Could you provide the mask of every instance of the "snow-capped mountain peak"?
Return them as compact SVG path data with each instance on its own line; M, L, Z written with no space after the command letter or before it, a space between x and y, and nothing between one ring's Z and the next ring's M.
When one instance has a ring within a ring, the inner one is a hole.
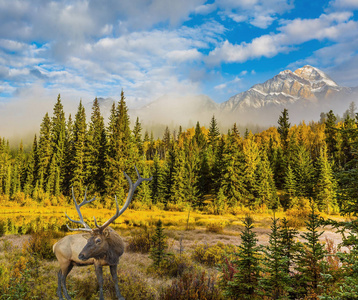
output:
M255 85L245 92L235 95L221 105L224 111L242 111L251 108L259 108L273 105L277 106L291 104L301 99L303 99L315 102L319 99L325 98L344 89L338 85L327 75L323 71L308 65L305 66L294 71L288 70L282 71L277 75L263 83Z

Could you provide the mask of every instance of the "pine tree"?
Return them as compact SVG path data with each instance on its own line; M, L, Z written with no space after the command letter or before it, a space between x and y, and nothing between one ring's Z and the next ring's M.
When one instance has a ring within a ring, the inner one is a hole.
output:
M91 121L89 125L88 133L86 136L86 185L90 191L95 192L99 192L102 196L105 191L105 168L106 150L107 142L105 129L104 120L101 114L98 100L99 99L95 98L92 108Z
M325 211L329 214L333 209L337 209L336 196L336 188L337 190L336 182L333 175L332 166L328 158L326 145L321 149L319 158L317 162L317 182L315 190L317 202L320 209Z
M289 130L291 125L289 122L288 110L285 108L282 112L280 117L279 118L278 122L279 126L277 129L281 137L281 138L282 147L284 151L284 154L288 147L288 138Z
M303 232L300 236L305 240L297 263L297 269L300 273L297 277L298 286L297 290L303 289L300 291L305 295L313 292L317 294L319 293L319 287L323 281L322 275L323 271L323 259L326 253L324 245L320 243L319 238L324 232L320 232L319 228L322 224L319 216L316 211L313 201L311 201L310 206L311 210L308 219L305 223L307 232Z
M208 135L208 143L215 149L216 146L219 140L220 132L218 126L217 121L214 115L213 116L210 123Z
M75 117L73 133L73 145L71 158L73 158L71 162L73 175L71 179L71 184L74 188L76 194L83 194L84 192L86 176L85 171L85 145L87 130L86 118L85 109L82 104L81 100Z
M337 119L332 110L330 110L326 117L325 128L325 132L327 148L329 156L332 160L336 158L337 146L337 136L338 132L335 128Z
M25 174L24 187L24 191L25 195L32 196L36 179L37 156L37 138L35 134L31 152L29 154L28 159L26 165Z
M313 189L314 169L312 161L310 154L303 145L299 145L297 151L292 160L292 168L294 172L294 177L297 184L296 193L300 196L307 197L311 197L313 194Z
M150 257L153 261L154 266L158 267L159 266L166 256L166 252L165 252L167 248L166 240L166 236L164 233L163 224L161 220L160 219L156 222L156 226L154 234L152 237L152 246L150 250Z
M244 173L245 162L245 158L243 154L241 140L238 139L235 133L228 137L227 141L225 145L223 156L222 173L223 175L221 181L219 192L217 196L218 198L221 191L225 196L230 206L234 206L237 204L245 204L244 201L245 197L248 193L245 186L244 181L244 176L241 175Z
M48 181L52 179L52 182L47 182L47 186L52 186L51 192L58 196L60 192L57 188L55 189L56 186L62 186L65 173L65 149L66 127L66 121L62 103L61 102L60 94L59 94L55 105L53 111L53 116L51 122L51 133L52 155L50 165L52 164L49 171L49 177ZM56 175L59 170L60 176Z
M275 185L273 175L268 158L267 157L266 151L261 151L260 161L258 166L257 173L257 178L258 182L257 189L258 201L259 199L261 205L264 204L268 207L273 209L277 209L279 204Z
M137 117L133 130L133 137L135 144L136 148L137 147L140 158L141 157L143 156L143 144L141 132L142 130L142 126L140 122L139 123L139 118Z
M194 139L196 143L198 148L200 149L204 149L205 148L207 143L205 135L203 133L199 122L196 123L194 138L193 136L193 140Z
M243 147L243 151L245 159L244 174L243 172L245 187L248 192L247 197L247 206L252 207L258 204L256 200L257 184L258 186L257 177L257 170L260 162L260 158L259 151L257 144L253 140L252 136L250 136L244 140Z
M49 117L48 113L46 113L41 124L40 129L40 134L38 148L38 155L37 184L40 190L44 191L48 180L48 174L52 156L53 148L51 141L51 121Z
M289 257L282 255L284 251L283 244L281 240L280 234L281 228L279 225L279 219L276 219L275 214L272 220L271 231L269 235L269 244L263 248L264 258L263 262L264 264L263 272L266 273L266 276L262 278L260 283L264 290L264 294L271 299L287 299L289 292L292 288L290 287L291 279L286 267L289 259Z
M242 242L238 247L237 258L234 262L237 272L235 273L232 281L227 282L224 292L224 295L232 299L258 299L257 292L258 294L257 288L260 275L259 256L259 248L257 245L258 240L255 232L253 232L253 220L250 216L246 216L243 222L245 227L240 235Z

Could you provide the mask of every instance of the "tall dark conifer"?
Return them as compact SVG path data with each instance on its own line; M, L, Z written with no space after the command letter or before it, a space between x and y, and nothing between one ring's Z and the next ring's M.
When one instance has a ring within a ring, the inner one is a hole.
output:
M73 142L72 153L71 157L73 162L71 162L73 175L70 181L76 192L76 193L81 195L84 193L86 176L85 169L85 145L87 130L86 118L85 109L82 104L81 100L75 117L73 132Z

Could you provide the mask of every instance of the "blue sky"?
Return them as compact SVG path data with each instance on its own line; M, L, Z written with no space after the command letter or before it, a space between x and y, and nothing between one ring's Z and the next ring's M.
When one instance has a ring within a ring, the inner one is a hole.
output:
M0 115L11 114L24 102L25 109L37 107L52 107L59 92L64 102L78 104L79 99L88 102L97 96L118 99L122 88L125 93L129 107L140 107L165 94L206 94L219 103L257 83L263 82L285 69L294 70L306 64L312 65L324 71L342 86L358 86L358 0L334 0L330 1L312 0L218 0L214 1L196 0L107 0L67 0L0 0Z

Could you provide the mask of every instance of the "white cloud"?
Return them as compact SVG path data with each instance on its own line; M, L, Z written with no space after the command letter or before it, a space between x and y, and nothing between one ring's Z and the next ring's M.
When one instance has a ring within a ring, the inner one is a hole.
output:
M334 0L329 2L329 5L334 8L345 9L358 9L358 1L356 0Z
M319 18L313 19L298 19L284 22L280 28L277 29L281 32L275 34L265 35L255 38L249 43L243 42L240 44L233 44L228 41L223 42L222 44L210 52L207 61L210 64L217 64L221 62L244 62L250 59L265 57L272 57L280 53L289 52L293 46L312 40L321 40L326 39L331 41L340 43L348 41L357 36L358 28L358 22L350 20L352 14L347 12L342 13L322 14Z

